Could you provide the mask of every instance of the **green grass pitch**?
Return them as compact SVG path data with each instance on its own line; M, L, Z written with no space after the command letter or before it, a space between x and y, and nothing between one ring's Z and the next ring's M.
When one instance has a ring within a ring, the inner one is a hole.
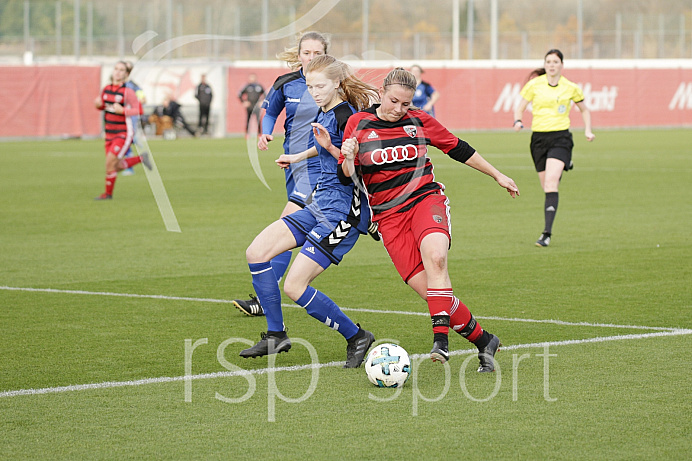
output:
M273 163L281 147L279 138L259 160L270 191L256 178L243 139L154 141L150 144L182 233L167 232L141 166L134 176L118 178L112 202L92 201L104 188L102 141L8 142L0 144L0 448L3 459L260 459L453 459L682 459L692 457L692 264L691 130L600 131L592 144L575 130L575 168L563 177L553 240L548 249L533 246L543 226L543 196L528 153L529 133L471 133L459 135L518 183L522 196L513 200L489 178L431 149L436 178L446 185L452 211L453 241L448 264L455 291L485 328L502 338L498 373L478 375L472 347L456 334L450 337L451 360L446 367L424 358L433 344L426 305L401 282L382 246L365 235L339 266L330 268L313 283L380 339L396 340L414 356L414 377L400 391L374 388L362 369L344 370L345 340L284 298L285 318L291 337L300 340L288 354L252 360L239 359L238 353L267 329L264 318L247 318L228 303L253 291L243 252L254 236L278 216L286 200L282 173Z

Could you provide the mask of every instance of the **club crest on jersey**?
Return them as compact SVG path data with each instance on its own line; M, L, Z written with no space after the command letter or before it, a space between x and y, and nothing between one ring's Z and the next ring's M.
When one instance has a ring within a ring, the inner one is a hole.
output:
M412 138L415 138L417 133L417 129L416 126L410 125L403 127L404 131Z

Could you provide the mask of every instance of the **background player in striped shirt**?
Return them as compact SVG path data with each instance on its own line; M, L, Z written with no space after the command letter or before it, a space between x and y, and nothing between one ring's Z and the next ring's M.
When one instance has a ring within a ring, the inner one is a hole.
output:
M286 62L293 71L277 78L262 104L264 112L258 146L259 150L267 150L269 142L273 140L272 133L277 119L281 112L285 110L285 139L283 145L285 155L293 155L303 152L312 147L311 128L310 123L314 121L318 108L307 90L303 70L311 60L317 56L327 54L329 45L327 38L318 32L305 32L298 40L296 45L277 55L278 58ZM309 204L320 173L319 161L315 156L290 165L285 171L285 178L288 201L280 215L283 217L304 207ZM234 305L245 314L251 316L264 315L263 307L256 297L251 295L249 300L233 300ZM271 264L277 280L281 280L291 261L292 251L286 251L272 258Z
M480 363L479 372L494 372L494 356L500 345L500 339L481 328L468 309L454 294L447 268L447 255L451 242L451 230L448 201L443 192L444 186L434 180L432 163L427 155L427 144L433 145L454 159L490 176L513 197L520 194L513 180L501 173L465 142L456 137L431 116L422 110L410 110L416 86L415 76L401 67L388 73L380 90L381 103L351 117L346 127L340 160L343 167L337 171L342 183L361 182L367 191L374 221L378 223L383 243L403 280L427 302L432 321L434 338L430 359L444 363L448 360L448 332L450 327L478 347Z
M376 89L358 79L347 65L328 55L315 57L306 67L307 88L320 109L313 121L311 130L318 144L301 153L281 155L277 162L283 169L308 158L317 158L321 166L321 172L313 199L307 206L283 217L267 227L256 237L246 252L254 287L266 314L268 331L256 345L239 353L244 357L256 357L290 350L291 345L283 321L279 284L272 270L271 258L285 251L302 246L283 282L285 293L313 317L343 335L347 342L347 359L344 368L355 368L360 365L375 336L362 328L345 315L334 301L310 285L314 279L332 264L338 264L346 253L354 246L360 234L366 234L370 215L366 194L351 184L345 185L340 182L337 175L340 148L347 120L357 109L365 109L377 96Z
M134 91L126 86L126 82L132 69L125 61L118 61L112 73L111 83L104 88L100 96L95 99L95 108L104 111L106 160L105 165L106 173L105 192L95 199L100 200L112 199L113 190L118 172L142 162L148 169L152 169L147 153L143 153L139 156L123 158L129 149L134 137L134 127L131 117L142 115L142 107Z
M545 194L544 212L545 216L545 228L535 244L540 247L546 247L551 243L552 228L558 205L558 188L563 172L572 169L572 156L573 142L572 135L569 131L570 123L569 115L572 102L580 109L584 122L586 139L591 142L595 137L591 130L591 115L584 102L584 95L579 87L562 76L563 62L563 53L553 48L546 53L543 68L535 70L531 75L536 77L528 81L521 91L522 100L514 112L514 129L519 132L523 127L521 117L530 102L532 103L532 134L530 147L536 171Z

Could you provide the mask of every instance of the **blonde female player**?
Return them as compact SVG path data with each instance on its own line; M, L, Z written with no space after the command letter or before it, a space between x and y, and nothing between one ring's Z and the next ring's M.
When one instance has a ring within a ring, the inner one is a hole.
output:
M286 62L291 71L278 77L270 89L262 104L264 112L258 146L259 150L268 150L268 145L274 138L272 134L279 115L285 110L285 120L284 124L285 136L283 146L284 154L293 155L304 151L311 147L311 123L319 109L306 89L304 69L313 58L327 54L329 45L328 37L318 32L313 31L304 33L299 37L295 45L278 54L277 58ZM279 217L283 217L305 207L310 201L320 173L320 166L317 158L310 158L293 164L285 170L285 183L288 200ZM251 294L248 300L237 299L232 302L240 311L249 316L264 316L264 310L259 300ZM282 279L290 263L292 255L291 251L286 251L275 256L271 262L277 281Z
M376 90L355 77L347 65L328 55L315 57L306 67L307 88L319 109L312 123L312 132L318 144L298 154L283 154L276 161L283 169L309 158L317 158L322 168L314 198L307 206L283 217L265 228L248 247L246 255L255 290L266 315L267 331L258 343L240 353L241 357L257 357L287 351L292 347L283 322L279 284L272 270L271 260L277 255L297 247L302 247L287 274L284 283L284 292L314 318L340 333L347 340L347 358L344 368L355 368L360 365L375 336L362 328L345 315L334 301L310 285L312 281L332 264L338 264L346 253L354 246L360 234L367 233L370 212L366 195L352 185L342 185L337 176L338 159L345 126L350 116L359 109L365 109L377 96Z
M448 333L450 327L477 347L480 364L478 372L494 372L494 356L500 345L498 337L482 329L468 309L453 293L451 280L447 268L447 256L451 240L450 213L448 199L443 193L444 186L434 180L432 163L427 155L427 144L433 145L450 157L490 176L513 197L520 194L514 181L497 170L470 146L452 134L434 118L422 110L410 110L417 84L415 76L401 67L389 72L380 91L381 103L352 116L348 122L341 151L339 177L343 184L361 180L367 192L374 220L378 224L383 243L402 279L427 302L432 321L434 338L430 359L444 363L448 360Z
M591 129L591 115L584 103L584 95L579 87L562 76L563 62L563 53L555 48L547 52L544 61L544 68L537 69L530 75L536 77L529 80L521 91L522 100L514 112L514 128L517 132L523 129L522 115L531 101L533 114L532 127L532 134L530 147L536 171L545 194L544 212L545 220L544 229L535 246L546 247L550 244L553 224L559 201L558 188L563 171L572 169L572 159L573 139L569 130L570 124L569 115L572 101L581 112L585 127L585 136L588 141L593 141L595 137Z

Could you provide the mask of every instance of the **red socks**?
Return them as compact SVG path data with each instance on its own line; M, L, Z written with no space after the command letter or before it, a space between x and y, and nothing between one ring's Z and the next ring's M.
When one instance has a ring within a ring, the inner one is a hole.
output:
M117 178L117 172L106 173L105 188L105 193L108 195L112 195L115 182Z
M433 323L433 332L447 334L450 326L455 331L463 336L471 342L475 342L483 333L482 329L465 305L459 299L455 297L451 288L441 289L433 289L429 288L427 292L427 300L430 313Z
M124 159L123 159L128 168L129 168L141 162L141 158L140 156L136 156L134 157L128 157Z

